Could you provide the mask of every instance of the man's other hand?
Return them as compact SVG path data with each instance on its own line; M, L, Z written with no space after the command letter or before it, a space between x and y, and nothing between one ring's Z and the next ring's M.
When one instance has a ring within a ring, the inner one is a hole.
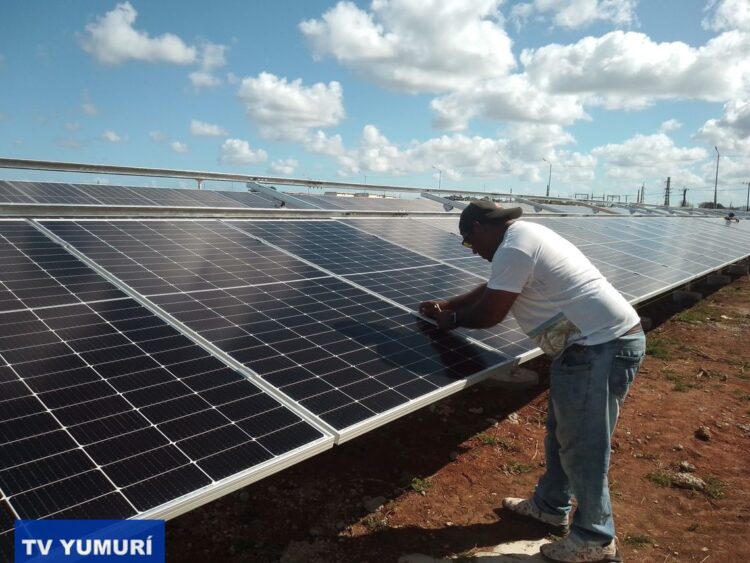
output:
M449 304L447 300L433 300L420 303L419 308L419 313L426 316L430 318L436 319L438 314L449 309Z

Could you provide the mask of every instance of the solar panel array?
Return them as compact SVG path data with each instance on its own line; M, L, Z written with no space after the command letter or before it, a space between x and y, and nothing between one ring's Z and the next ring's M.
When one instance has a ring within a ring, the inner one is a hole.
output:
M77 184L17 181L0 181L0 204L34 204L57 205L126 206L211 208L271 208L275 207L273 199L258 193L186 189L133 187L90 184Z
M442 333L410 312L422 300L465 293L486 279L490 265L460 246L455 217L336 220L39 220L0 220L0 522L0 553L10 554L12 522L17 517L122 518L172 514L296 462L458 390L533 352L533 347L512 318L489 330ZM614 217L604 220L550 216L529 217L572 240L632 302L640 301L750 255L750 230L745 223L725 224L723 219ZM43 183L18 189L18 182L0 182L0 202L86 205L86 197L105 205L174 205L225 207L270 200L259 194L186 190L159 190Z

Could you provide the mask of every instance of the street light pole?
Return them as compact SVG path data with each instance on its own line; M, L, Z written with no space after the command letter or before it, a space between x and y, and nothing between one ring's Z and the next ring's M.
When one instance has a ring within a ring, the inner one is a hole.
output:
M716 209L717 205L717 194L718 178L719 162L720 154L717 146L715 146L715 150L717 154L716 169L715 183L714 198L714 204L713 208Z
M746 204L746 208L745 211L748 212L750 211L750 181L747 182L748 187Z
M439 178L438 189L442 188L441 187L441 184L442 170L436 166L434 165L431 167L439 172Z
M549 170L548 183L546 189L546 197L549 197L551 180L552 164L552 163L545 158L541 159L549 164Z

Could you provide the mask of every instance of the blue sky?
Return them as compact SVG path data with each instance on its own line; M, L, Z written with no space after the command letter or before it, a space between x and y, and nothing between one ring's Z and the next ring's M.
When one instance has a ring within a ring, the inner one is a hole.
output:
M717 147L720 153L719 202L744 204L750 173L750 0L525 0L375 0L371 2L289 1L274 2L165 0L155 2L65 1L0 2L0 156L34 159L197 170L429 187L500 191L542 195L552 162L552 196L579 193L630 195L645 183L648 203L661 203L667 175L675 192L687 187L690 202L712 201ZM65 175L2 170L0 178L63 179ZM97 177L98 181L133 183L116 177Z

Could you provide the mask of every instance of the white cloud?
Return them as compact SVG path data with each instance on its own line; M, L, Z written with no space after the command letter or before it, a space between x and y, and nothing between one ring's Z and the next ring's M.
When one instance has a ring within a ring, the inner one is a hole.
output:
M698 132L697 137L705 140L713 146L719 146L721 152L750 155L750 99L746 100L735 100L725 103L722 118L708 120ZM750 163L747 171L750 173Z
M670 119L663 122L660 126L659 132L664 133L672 132L681 128L683 124L679 120L675 119Z
M621 144L609 144L594 148L591 153L603 162L608 178L632 180L638 182L647 179L663 181L669 176L676 182L691 184L700 183L700 178L690 171L690 167L708 158L707 152L702 148L677 147L671 138L661 132L653 135L636 135Z
M213 71L226 65L226 52L228 48L224 45L210 43L207 42L201 45L201 51L199 57L200 69L189 74L189 78L193 86L197 89L203 88L216 87L222 84L222 80L213 74Z
M730 30L739 30L750 31L750 3L746 0L710 0L705 9L706 15L702 22L702 26L706 29L717 31Z
M157 131L153 131L149 132L149 136L152 141L157 142L163 142L167 140L168 136L164 133L161 131L155 130Z
M97 115L98 113L98 108L92 103L88 102L84 102L81 107L82 112L86 115L91 116Z
M750 50L750 35L739 32L727 32L709 41L705 46L694 48L682 42L656 43L643 33L614 31L597 38L587 37L572 45L551 44L538 49L525 49L520 56L532 83L541 89L560 94L578 94L584 96L586 103L602 105L609 109L640 109L659 99L696 99L714 102L728 100L750 92L750 77L747 54Z
M65 124L65 128L69 131L76 131L80 129L81 127L80 123L76 122L68 122L66 123Z
M193 136L226 136L227 132L225 129L217 125L204 122L197 120L191 120L190 131Z
M370 80L394 90L412 92L444 92L465 88L479 80L505 75L516 66L511 49L512 42L504 30L498 8L501 0L373 0L367 13L351 2L342 1L323 14L321 18L301 22L299 28L308 41L316 58L330 56Z
M494 139L460 134L446 135L420 142L414 141L403 147L394 144L373 125L364 126L358 146L350 149L343 148L338 139L333 143L322 135L317 135L314 141L305 146L309 149L314 146L327 148L334 147L339 151L329 153L337 159L340 175L356 175L366 172L388 175L399 175L421 173L433 177L435 166L443 171L442 180L455 181L467 176L500 179L506 177L520 177L527 180L539 180L539 164L541 157L554 154L557 147L573 142L572 137L556 125L517 124L508 128L501 138ZM595 161L594 157L568 153L567 159L588 166L588 170L579 169L576 178L591 178Z
M267 153L262 149L252 150L248 142L240 139L228 139L221 145L219 161L222 164L252 164L266 161L268 157Z
M115 8L86 25L84 36L80 37L81 46L87 52L93 55L101 64L116 65L129 60L137 60L155 63L161 62L184 65L193 63L196 59L196 48L186 45L178 36L168 33L153 38L143 31L136 30L133 26L138 13L129 2L117 3Z
M620 26L629 26L637 23L636 8L639 0L534 0L530 2L525 2L514 5L510 11L510 19L520 25L536 15L542 17L547 14L551 14L554 25L560 27L570 29L581 28L599 22L605 22Z
M261 135L266 138L277 139L302 140L310 128L330 127L338 125L345 116L342 100L342 90L340 84L334 81L328 84L318 83L308 87L303 86L300 79L288 82L286 78L280 78L272 74L263 72L256 78L243 78L238 94L241 101L245 104L248 116L258 125Z
M522 121L544 123L570 124L580 119L588 119L580 96L567 94L559 95L549 94L530 83L525 75L518 74L505 78L487 81L472 88L434 99L431 103L431 108L435 112L434 125L440 129L455 130L465 129L471 119L478 116L500 121Z
M286 158L288 159L277 160L272 162L270 166L270 170L274 173L288 176L292 174L295 170L298 165L298 161L292 158Z
M115 132L111 130L107 130L101 135L102 140L115 144L119 143L123 143L127 141L127 138L121 136Z
M186 143L175 141L170 144L171 149L176 153L180 154L184 154L190 151Z

